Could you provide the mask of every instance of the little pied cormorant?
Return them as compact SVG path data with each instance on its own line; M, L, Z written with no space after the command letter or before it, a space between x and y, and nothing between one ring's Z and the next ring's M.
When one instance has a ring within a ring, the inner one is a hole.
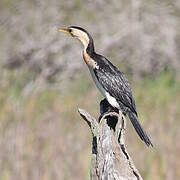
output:
M106 58L104 56L100 55L95 52L93 40L89 33L87 31L80 27L75 26L71 26L67 28L62 28L58 31L63 32L68 34L75 38L80 40L84 47L83 52L83 58L89 69L93 79L94 80L96 85L102 94L104 96L111 106L120 110L124 114L128 114L129 118L131 121L136 131L140 137L146 144L148 146L153 146L149 138L146 133L141 126L138 119L138 115L136 109L135 101L132 95L132 91L129 83L124 74L116 67Z

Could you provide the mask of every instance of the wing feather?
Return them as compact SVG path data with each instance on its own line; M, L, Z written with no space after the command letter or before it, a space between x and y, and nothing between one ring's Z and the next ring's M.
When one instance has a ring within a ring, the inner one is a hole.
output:
M95 73L98 80L103 87L111 96L115 97L117 101L119 101L137 115L136 107L134 97L133 99L131 88L129 83L127 79L123 73L109 61L106 58L102 57L100 58L102 59L96 58L98 69L94 69L94 73Z

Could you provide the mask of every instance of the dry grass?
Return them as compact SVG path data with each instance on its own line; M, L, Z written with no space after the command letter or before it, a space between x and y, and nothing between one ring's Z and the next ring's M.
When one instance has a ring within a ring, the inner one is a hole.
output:
M80 118L77 112L78 106L83 107L96 116L98 113L98 102L101 98L90 81L84 81L84 78L89 79L87 73L75 78L74 83L71 82L67 84L68 91L61 91L48 87L44 90L37 89L32 89L31 93L25 96L22 95L23 86L17 90L17 86L24 78L16 76L10 78L8 82L0 87L1 91L0 98L1 105L0 118L0 176L1 180L42 179L88 179L90 163L91 136L87 126ZM177 158L180 149L180 145L178 139L180 138L179 129L180 105L179 107L180 87L180 83L175 80L171 73L163 74L156 80L148 80L134 85L137 102L141 120L145 128L149 133L154 144L154 148L150 149L146 148L136 135L132 127L129 122L127 136L128 148L137 166L145 179L176 179L179 175L180 162Z

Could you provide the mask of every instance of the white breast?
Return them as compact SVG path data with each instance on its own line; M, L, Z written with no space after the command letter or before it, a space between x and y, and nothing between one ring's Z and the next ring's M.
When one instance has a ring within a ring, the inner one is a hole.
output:
M90 72L95 83L98 88L102 94L112 106L118 108L119 110L119 105L115 98L110 95L103 87L99 82L96 77L94 72L92 68L89 67Z
M97 79L94 72L92 68L89 68L91 75L96 85L104 97L106 97L105 93L106 95L106 93L105 89L104 89Z

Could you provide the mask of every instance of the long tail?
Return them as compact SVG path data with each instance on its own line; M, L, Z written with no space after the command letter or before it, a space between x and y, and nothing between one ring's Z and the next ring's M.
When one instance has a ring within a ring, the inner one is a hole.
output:
M136 114L130 111L128 113L129 118L131 121L131 122L133 125L136 131L142 140L143 140L149 148L150 144L153 148L153 145L150 140L148 136L141 126L137 117Z

